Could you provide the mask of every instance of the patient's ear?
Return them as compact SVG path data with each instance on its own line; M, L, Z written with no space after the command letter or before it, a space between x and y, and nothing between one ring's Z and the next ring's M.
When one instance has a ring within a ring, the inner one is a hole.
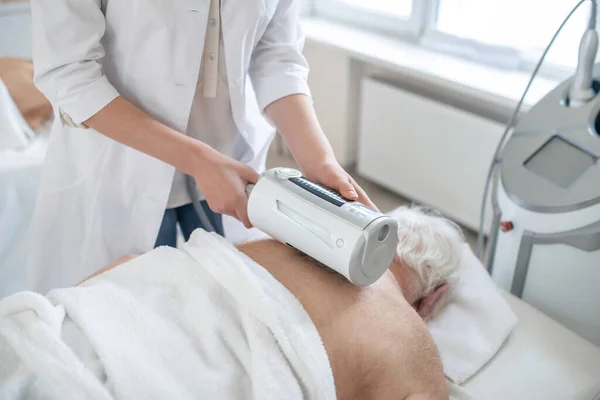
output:
M419 303L417 309L418 314L425 320L432 318L439 308L443 306L442 301L450 289L450 286L447 284L443 284L438 286L435 290L428 295L422 298Z

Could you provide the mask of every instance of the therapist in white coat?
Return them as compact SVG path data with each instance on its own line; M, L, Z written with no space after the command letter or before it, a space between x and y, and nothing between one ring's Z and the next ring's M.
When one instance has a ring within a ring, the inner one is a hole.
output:
M31 0L35 83L53 105L56 113L32 229L28 266L29 289L40 291L71 285L124 254L143 253L160 244L174 245L177 223L186 236L202 225L192 207L192 197L186 186L185 175L193 176L211 223L222 234L221 213L233 216L248 226L246 184L255 182L264 168L267 151L277 130L281 133L305 176L340 191L344 196L372 205L363 191L339 165L316 118L307 85L308 65L302 54L303 36L299 29L298 3L292 0Z

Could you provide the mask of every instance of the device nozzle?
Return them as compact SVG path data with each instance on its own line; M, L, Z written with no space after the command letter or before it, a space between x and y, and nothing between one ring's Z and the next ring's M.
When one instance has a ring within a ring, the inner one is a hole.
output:
M255 184L247 184L245 188L245 191L248 197L250 197L250 195L255 186Z
M593 71L598 48L598 34L596 30L588 29L584 34L580 43L578 63L576 73L574 77L572 86L569 92L569 107L576 107L584 105L596 96L596 92L594 88Z

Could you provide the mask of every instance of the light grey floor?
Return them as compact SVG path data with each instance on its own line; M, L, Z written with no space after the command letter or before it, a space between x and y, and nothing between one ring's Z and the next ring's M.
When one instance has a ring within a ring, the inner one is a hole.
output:
M403 205L411 203L411 201L396 194L362 177L353 169L349 169L348 171L362 188L364 189L375 204L379 207L382 212L387 212ZM291 157L279 154L276 150L272 150L267 160L267 168L280 167L290 167L295 168L296 164ZM463 231L467 241L474 250L476 242L476 233L463 227Z

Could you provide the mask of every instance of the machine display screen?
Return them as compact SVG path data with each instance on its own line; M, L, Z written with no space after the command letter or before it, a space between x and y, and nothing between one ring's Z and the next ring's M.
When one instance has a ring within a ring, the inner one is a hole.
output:
M329 189L308 180L304 178L291 178L290 181L315 195L339 207L343 206L345 204L349 202L339 194Z
M582 174L596 163L596 158L588 153L557 136L553 136L547 143L525 162L525 167L536 174L546 179L563 188L567 188L581 176Z

